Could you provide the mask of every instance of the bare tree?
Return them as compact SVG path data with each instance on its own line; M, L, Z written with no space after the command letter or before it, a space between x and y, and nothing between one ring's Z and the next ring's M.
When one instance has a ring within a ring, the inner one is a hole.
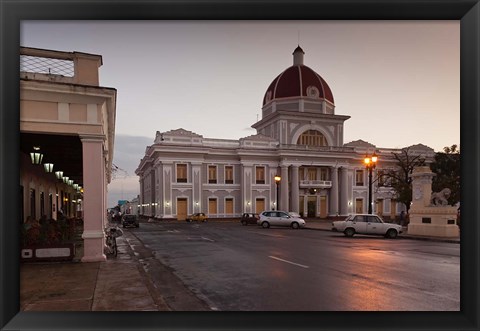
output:
M397 162L396 169L387 170L379 174L379 181L393 188L393 194L392 198L397 201L403 203L406 207L408 213L411 205L412 195L411 175L415 167L421 166L425 166L425 159L421 154L412 152L410 147L403 148L400 153L391 153Z

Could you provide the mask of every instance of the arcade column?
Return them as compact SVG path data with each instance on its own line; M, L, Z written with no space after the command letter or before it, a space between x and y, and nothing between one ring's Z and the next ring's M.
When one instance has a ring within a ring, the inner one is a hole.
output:
M104 253L104 225L106 213L105 199L104 198L106 188L105 161L103 150L104 138L87 136L88 137L81 137L83 154L83 185L84 191L83 195L84 219L84 230L82 237L84 240L84 255L81 262L92 262L105 261L106 257Z

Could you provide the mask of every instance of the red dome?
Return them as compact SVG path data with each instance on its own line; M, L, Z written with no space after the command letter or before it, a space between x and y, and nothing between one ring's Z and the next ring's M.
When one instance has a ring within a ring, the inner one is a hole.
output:
M303 58L299 57L299 60L293 59L296 64L288 68L274 79L268 88L264 96L263 105L273 100L278 99L296 97L304 97L316 99L324 99L334 104L334 99L331 90L325 80L313 70L303 64ZM304 55L302 49L298 47L293 53L296 57L296 53L300 56Z

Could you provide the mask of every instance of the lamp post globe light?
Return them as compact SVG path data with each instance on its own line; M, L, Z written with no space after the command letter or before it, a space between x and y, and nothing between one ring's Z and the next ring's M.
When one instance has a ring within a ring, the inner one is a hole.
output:
M277 175L274 178L276 185L276 210L279 210L279 184L281 180L281 176Z
M368 169L368 174L369 178L368 181L368 214L372 214L372 173L374 168L375 170L378 159L378 156L374 153L370 156L366 155L364 161L367 171Z

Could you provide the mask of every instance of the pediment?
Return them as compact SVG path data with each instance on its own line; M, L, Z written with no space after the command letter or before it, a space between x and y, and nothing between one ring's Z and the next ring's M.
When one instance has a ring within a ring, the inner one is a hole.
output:
M261 134L257 134L249 136L239 139L242 140L254 141L271 142L276 142L277 140L268 136Z
M364 141L360 139L360 140L353 141L346 144L344 145L347 147L360 147L375 148L376 146L368 142Z
M164 135L175 136L182 136L195 137L199 137L201 138L202 136L198 134L191 131L186 130L182 128L178 128L180 129L171 130L164 133Z

